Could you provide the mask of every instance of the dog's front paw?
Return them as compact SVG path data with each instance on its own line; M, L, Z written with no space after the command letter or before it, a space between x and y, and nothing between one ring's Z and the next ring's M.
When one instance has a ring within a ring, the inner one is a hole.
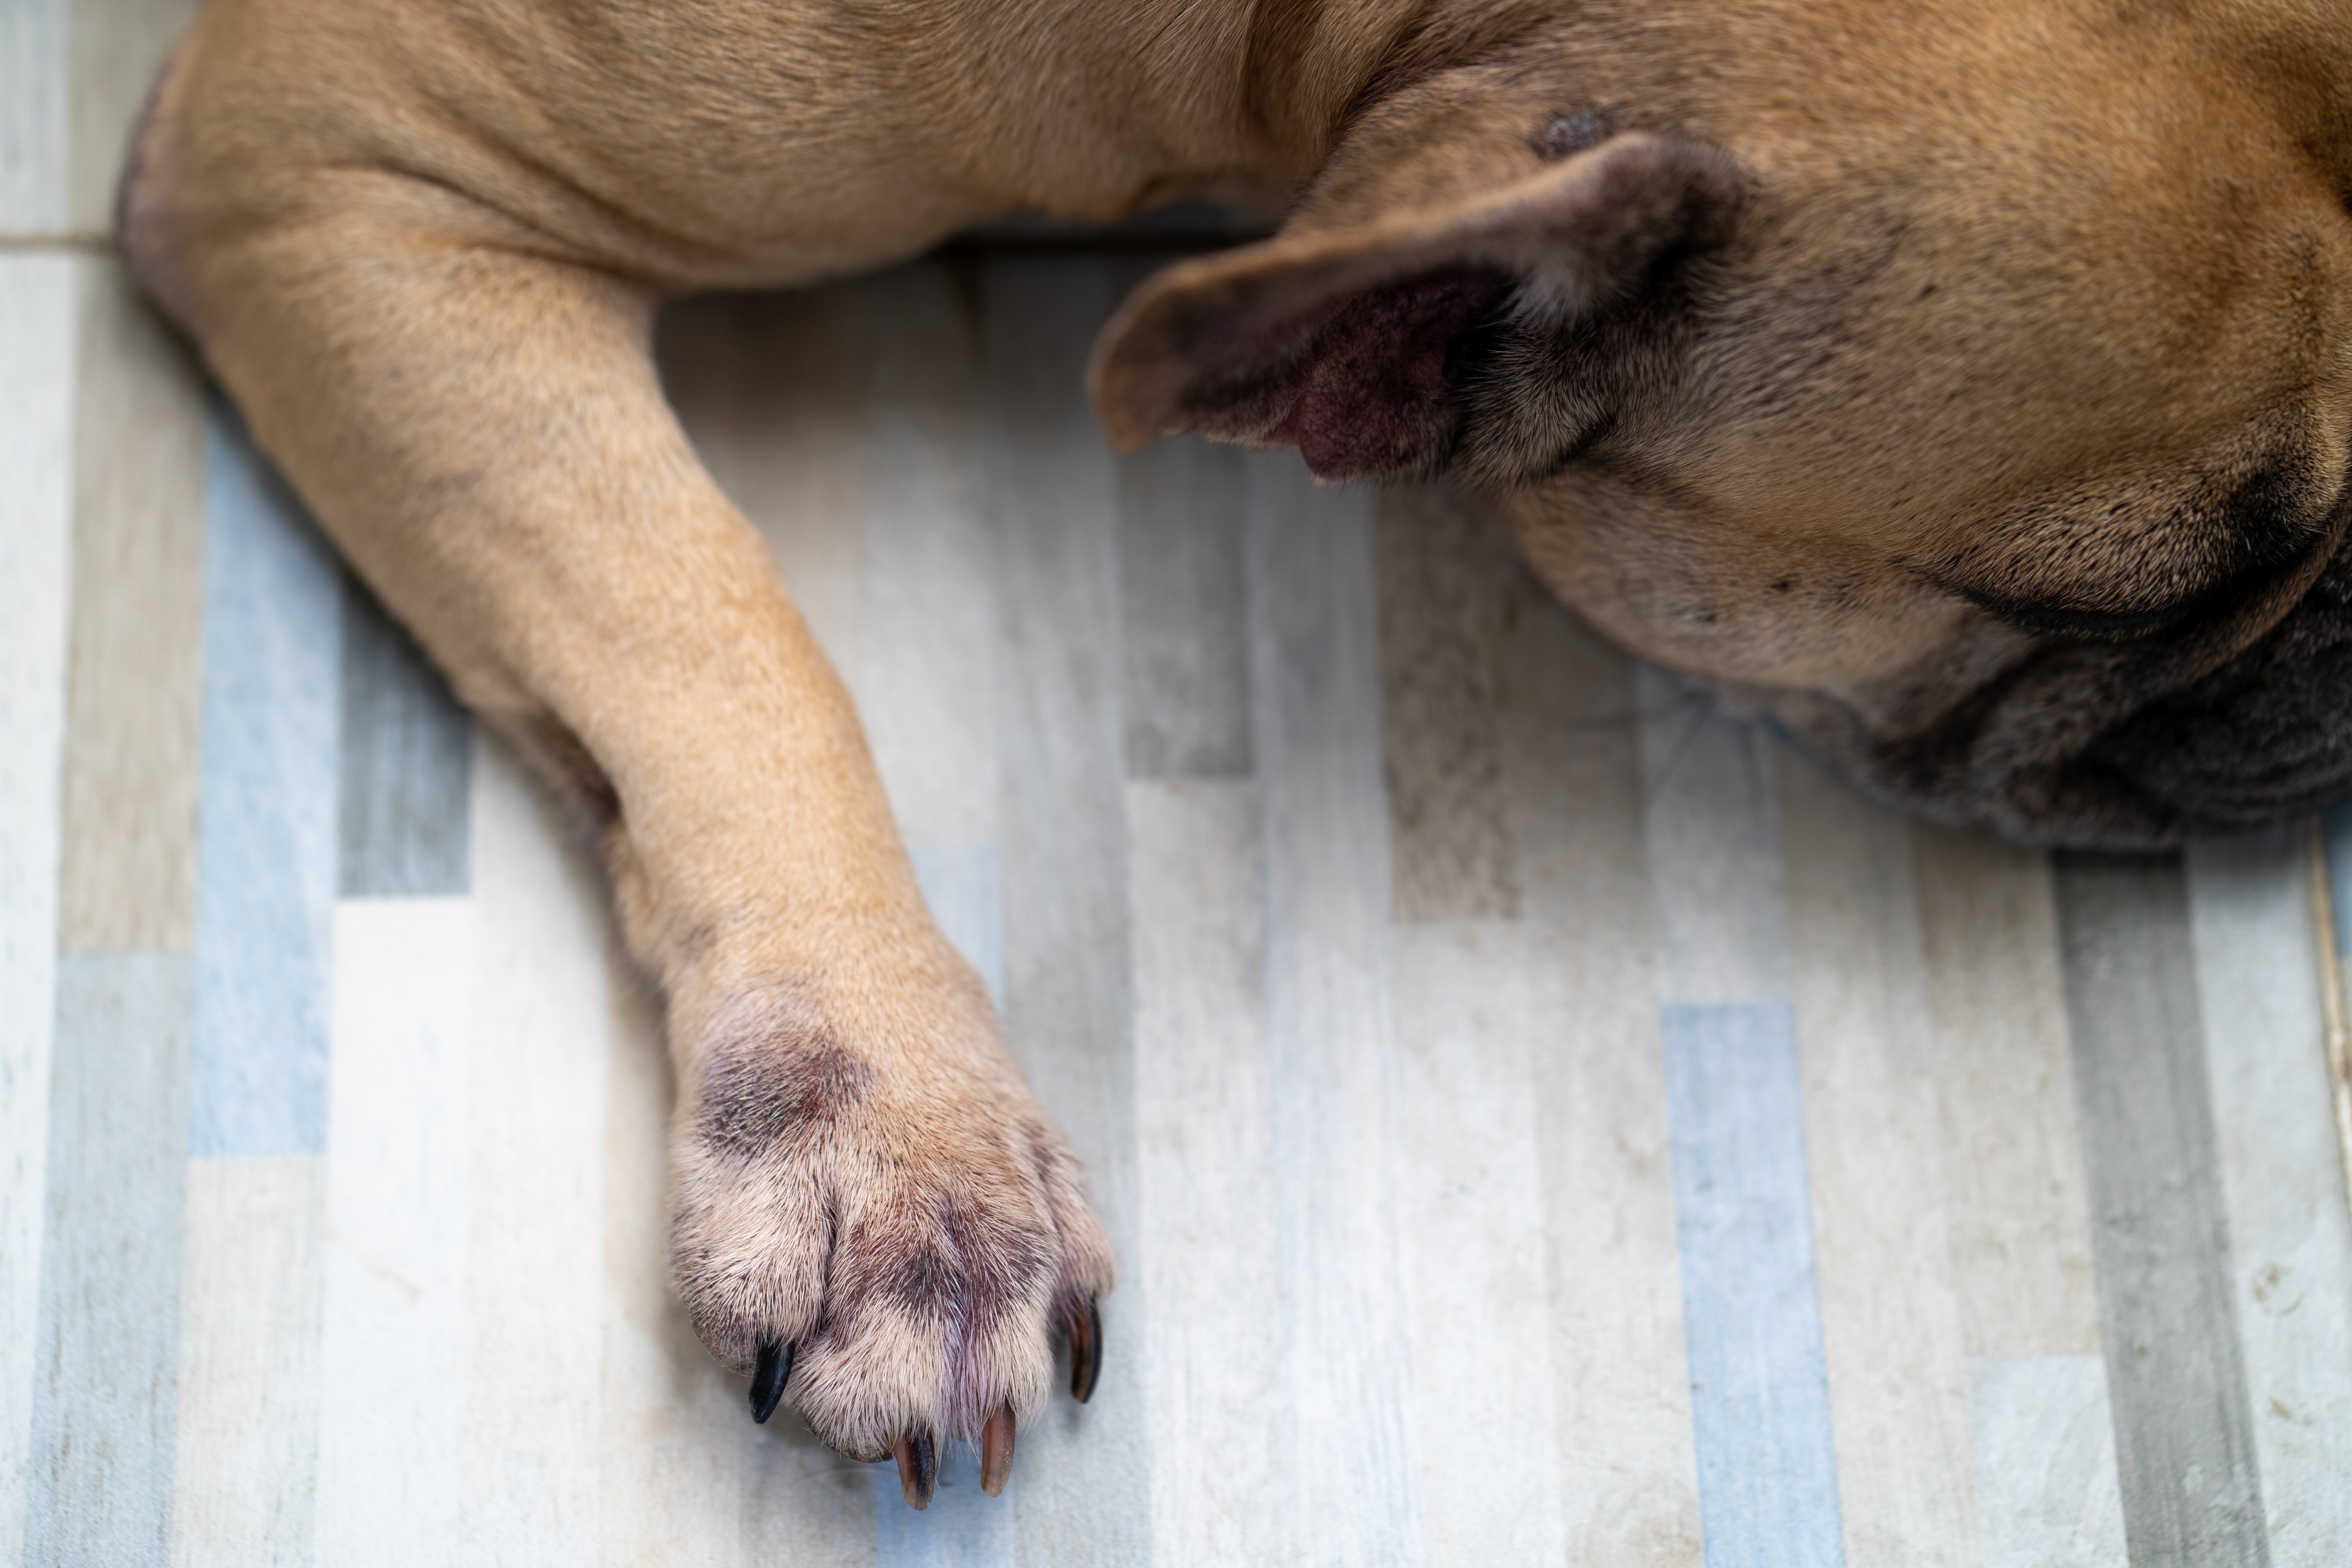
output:
M737 992L698 1031L702 1048L680 1054L684 1079L673 1146L677 1183L671 1263L676 1282L704 1342L736 1371L752 1376L752 1413L762 1422L787 1392L818 1436L854 1458L896 1457L907 1501L927 1507L943 1440L979 1444L984 1489L999 1493L1009 1471L1016 1426L1033 1418L1049 1394L1056 1338L1070 1345L1073 1394L1084 1402L1098 1371L1102 1340L1097 1300L1112 1280L1108 1246L1086 1201L1080 1166L1019 1079L976 983L957 982L822 993L802 986Z

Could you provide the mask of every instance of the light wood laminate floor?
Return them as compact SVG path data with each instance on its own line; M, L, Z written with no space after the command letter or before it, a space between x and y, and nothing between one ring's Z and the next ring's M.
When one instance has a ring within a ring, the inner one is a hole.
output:
M664 371L706 459L757 524L856 693L934 910L995 992L1014 1052L1084 1156L1122 1262L1100 1394L1024 1432L1013 1489L992 1503L959 1452L928 1515L783 1418L761 1430L693 1337L662 1276L667 1079L656 1006L615 947L598 874L507 755L473 729L330 553L99 242L121 133L182 0L0 0L0 1561L41 1564L1576 1564L1582 1568L2337 1568L2352 1560L2352 1226L2330 1101L2315 886L2326 845L2352 889L2352 821L2271 831L2144 861L2045 856L1923 826L1859 800L1773 737L1611 649L1545 598L1486 526L1443 489L1315 488L1295 458L1179 441L1114 458L1078 393L1090 336L1149 259L1133 252L984 247L811 294L692 302L665 319Z

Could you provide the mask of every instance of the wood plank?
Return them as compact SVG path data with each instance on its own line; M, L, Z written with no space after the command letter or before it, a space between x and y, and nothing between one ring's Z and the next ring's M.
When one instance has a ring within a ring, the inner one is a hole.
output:
M1662 1015L1702 1524L1709 1568L1727 1563L1792 1568L1842 1563L1840 1502L1809 1207L1794 1018L1786 1003L1668 1004Z
M326 1176L325 1161L310 1156L194 1160L187 1170L184 1267L180 1302L179 1385L171 1553L173 1568L257 1568L312 1563L321 1389L320 1308Z
M341 900L335 910L336 963L331 1001L332 1055L320 1339L320 1381L315 1552L321 1568L366 1568L462 1558L460 1508L466 1365L469 1079L473 994L467 981L480 938L476 908L467 900Z
M473 725L407 633L391 620L363 585L345 573L341 648L338 835L338 893L344 898L449 897L467 891L470 855L467 829Z
M1811 1180L1822 1318L1846 1562L1857 1568L1971 1568L1981 1559L1961 1306L1953 1273L1922 941L1908 822L1889 809L1864 801L1806 758L1784 752L1776 766L1785 862L1789 942L1804 1094L1804 1154Z
M600 1382L595 1373L603 1349L604 1070L609 1056L611 936L600 878L557 814L507 752L484 745L475 771L472 1036L467 1046L465 1389L459 1476L461 1560L585 1561L596 1551Z
M981 1489L977 1453L969 1444L950 1443L939 1457L936 1490L930 1507L921 1513L907 1508L887 1476L878 1477L875 1490L875 1561L877 1565L919 1564L926 1568L991 1568L1017 1562L1022 1520L1018 1476L1001 1498L991 1499Z
M0 471L14 478L0 492L0 1562L16 1562L25 1534L24 1504L37 1316L59 915L60 771L67 725L66 686L73 465L69 416L77 372L71 331L74 265L61 258L0 258L0 361L11 373L0 382Z
M2129 858L2064 854L2055 861L2061 947L2093 1225L2093 1237L2127 1538L2135 1568L2214 1568L2268 1563L2244 1364L2235 1319L2231 1249L2220 1183L2183 870L2178 856Z
M1398 1071L1385 967L1390 891L1386 801L1381 778L1376 581L1369 494L1315 486L1295 455L1270 454L1249 460L1244 491L1254 755L1259 771L1267 908L1267 1011L1280 1314L1272 1329L1286 1385L1274 1413L1283 1445L1301 1458L1284 1524L1284 1554L1348 1564L1419 1561L1426 1554L1414 1386L1396 1227L1393 1098Z
M1383 742L1394 921L1388 954L1398 1052L1394 1139L1400 1246L1414 1384L1428 1550L1437 1561L1554 1561L1564 1553L1559 1439L1534 1054L1539 1047L1531 936L1516 921L1521 907L1502 745L1507 635L1525 573L1496 533L1448 489L1433 486L1383 491L1375 502Z
M66 222L76 232L108 233L113 226L116 189L132 129L167 52L195 17L203 0L81 0L71 27L69 113L71 147Z
M997 718L999 609L994 594L995 553L978 438L979 370L976 322L945 268L901 268L857 285L856 306L870 337L861 515L856 521L864 566L857 666L848 673L885 785L928 901L945 935L980 973L1001 1008L1004 998L1003 868L1000 826L1002 790Z
M1496 719L1500 680L1494 656L1507 609L1508 563L1486 525L1442 488L1428 486L1385 489L1376 502L1384 724L1382 732L1396 919L1405 922L1517 918L1520 903Z
M780 1551L810 1568L874 1563L874 1468L854 1463L824 1447L789 1409L756 1426L745 1408L745 1384L717 1363L698 1341L667 1273L668 1128L676 1094L662 1045L659 1000L614 956L608 1037L604 1186L604 1304L599 1418L598 1547L601 1561L616 1568L677 1564L680 1568L774 1562Z
M1282 1321L1273 1211L1274 1163L1265 1023L1260 825L1255 787L1241 781L1167 780L1133 783L1126 790L1132 931L1140 1240L1130 1280L1150 1303L1152 1338L1139 1349L1153 1447L1150 1540L1155 1557L1171 1563L1244 1563L1276 1561L1284 1550L1294 1453L1282 1439L1280 1352L1265 1326Z
M1502 742L1525 917L1545 1207L1565 1552L1568 1563L1694 1568L1702 1561L1698 1500L1655 973L1656 953L1642 831L1643 790L1630 663L1624 655L1572 620L1530 580L1522 580L1507 626Z
M190 1152L198 1158L323 1152L327 1116L330 968L337 858L338 694L342 597L341 572L328 546L225 405L215 405L206 455L202 795L196 903L196 1007L190 1076Z
M1922 1019L1929 1043L1919 1070L1936 1108L1949 1265L1969 1367L1969 1411L1981 1539L1988 1565L2122 1563L2122 1507L2105 1372L2049 858L2047 855L1915 821L1909 828L1925 977Z
M1969 1364L1984 1568L2125 1568L2127 1559L2105 1364L2096 1354L1972 1358Z
M0 12L0 79L10 89L0 97L0 234L51 234L66 226L68 157L68 101L70 0L19 0Z
M1779 831L1774 818L1770 746L1760 729L1717 717L1711 702L1675 678L1643 665L1635 679L1646 807L1643 821L1658 948L1658 996L1668 1004L1748 1003L1786 1000L1790 985Z
M59 961L55 1062L48 1110L47 1200L24 1562L28 1563L161 1568L170 1557L182 1275L192 973L184 954L68 954Z
M2298 824L2190 847L2186 857L2189 909L2211 1089L2221 1182L2235 1268L2231 1275L2272 1561L2282 1568L2321 1568L2352 1559L2352 1215L2347 1213L2330 1100L2309 880L2307 825Z
M913 267L867 282L858 303L873 341L860 527L864 568L858 666L846 671L926 900L942 931L978 972L1001 1011L1005 998L1003 869L997 819L1001 788L995 719L997 609L991 589L994 563L978 453L973 449L977 374L973 324L942 269ZM914 1516L888 1484L870 1486L870 1535L877 1563L1008 1563L1013 1560L1017 1494L991 1500L979 1489L975 1457L953 1444L940 1458L939 1489L928 1512Z
M1236 447L1191 437L1162 440L1118 460L1118 497L1125 662L1126 766L1129 778L1235 778L1252 773L1244 605L1241 489L1244 454Z
M1581 1394L1562 1388L1554 1368L1534 1050L1538 1049L1528 933L1514 922L1481 921L1399 926L1390 957L1398 1051L1394 1173L1428 1550L1433 1562L1559 1562L1565 1553L1558 1403Z
M866 319L856 292L837 288L783 295L724 296L682 301L662 312L656 343L665 387L698 453L727 494L762 533L801 611L833 661L845 672L857 667L863 642L865 563L860 523L866 472Z
M1694 706L1673 679L1644 669L1636 681L1647 804L1643 824L1658 946L1658 982L1702 1527L1709 1568L1734 1563L1818 1567L1842 1562L1842 1532L1804 1138L1804 1106L1791 1001L1780 847L1770 746L1761 731Z
M61 939L68 951L191 951L194 938L205 569L205 421L204 392L184 351L134 297L118 266L81 263L79 319L81 376L72 403L75 447L74 605L68 747L65 760Z
M989 503L997 552L993 577L1000 612L997 726L1019 741L1003 754L1004 1024L1009 1046L1039 1098L1087 1164L1093 1203L1120 1258L1136 1258L1135 1137L1124 814L1118 518L1110 457L1080 391L1085 355L1111 303L1107 263L1094 258L990 261L981 274ZM1137 1357L1150 1332L1141 1300L1120 1291L1103 1308L1108 1348L1103 1378L1086 1410L1058 1400L1023 1438L1015 1501L1021 1555L1044 1560L1139 1560L1149 1552L1150 1464Z
M1934 1040L1925 1065L1940 1114L1942 1166L1950 1215L1948 1233L1968 1352L1974 1356L2019 1361L2099 1353L2101 1341L2051 876L2046 854L1915 822L1912 843L1927 987L1924 1016Z
M887 793L907 838L952 854L995 844L999 837L998 647L1001 632L985 460L978 447L981 391L976 323L945 268L906 268L858 284L855 302L867 334L860 505L851 531L861 550L859 628L852 684Z

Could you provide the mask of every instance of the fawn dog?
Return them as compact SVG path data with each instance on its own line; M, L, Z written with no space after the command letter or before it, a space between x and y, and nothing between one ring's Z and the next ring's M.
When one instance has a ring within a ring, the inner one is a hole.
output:
M2034 841L2151 846L2352 795L2352 567L2338 559L2352 444L2352 6L2331 0L212 0L159 80L121 186L120 236L140 281L190 335L323 526L475 710L594 825L629 948L664 986L677 1086L672 1272L703 1341L742 1374L761 1420L788 1394L819 1436L853 1457L896 1456L906 1500L925 1506L943 1438L975 1440L993 1493L1068 1342L1078 1399L1096 1381L1112 1262L1075 1161L1008 1059L987 996L927 913L849 703L753 532L699 465L660 394L647 350L656 301L679 291L803 284L904 258L982 219L1031 209L1101 219L1198 194L1288 213L1273 238L1173 265L1142 286L1104 331L1090 374L1097 409L1121 446L1171 430L1297 448L1328 479L1450 473L1496 508L1546 583L1633 650L1737 690L1876 792Z

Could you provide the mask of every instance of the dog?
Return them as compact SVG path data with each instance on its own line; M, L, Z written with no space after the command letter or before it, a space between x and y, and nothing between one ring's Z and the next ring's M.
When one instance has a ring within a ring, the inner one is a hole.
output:
M212 0L160 78L121 186L120 237L137 278L186 332L331 536L480 717L531 762L601 845L627 945L665 990L675 1073L673 1278L700 1335L766 1418L787 1394L820 1437L857 1458L896 1458L907 1502L929 1502L941 1439L974 1440L993 1494L1068 1342L1077 1399L1097 1381L1112 1261L1074 1158L1011 1064L982 988L927 914L850 705L754 534L702 469L663 400L647 353L656 301L679 291L805 284L907 258L983 219L1032 210L1102 220L1193 195L1288 212L1272 238L1176 264L1141 286L1102 334L1089 384L1111 438L1128 447L1172 430L1298 449L1330 481L1450 473L1498 510L1544 582L1621 643L1764 710L1870 790L2036 843L2151 847L2352 795L2352 5L2279 0Z

